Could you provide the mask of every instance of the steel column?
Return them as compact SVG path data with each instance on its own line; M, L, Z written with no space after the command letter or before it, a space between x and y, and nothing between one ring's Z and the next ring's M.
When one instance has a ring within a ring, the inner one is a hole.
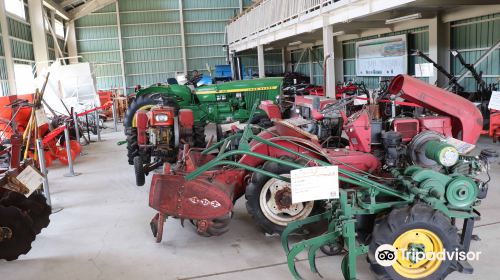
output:
M127 87L125 75L125 65L123 51L122 37L121 30L120 11L119 7L119 3L117 0L115 3L117 26L118 38L120 54L120 63L122 75L121 76L123 85L123 93L125 97L127 94Z
M334 60L335 56L334 50L334 46L333 27L330 25L324 25L323 28L323 36L324 54L325 74L324 87L326 96L334 98L335 96L335 64Z
M257 47L258 63L259 78L265 78L265 67L264 50L264 46L262 45L260 45Z
M44 178L43 179L43 185L44 195L46 198L47 203L50 207L52 205L50 195L49 184L47 175L48 173L47 171L45 159L43 146L42 141L41 139L37 139L36 142L36 146L38 155L39 163L40 170Z
M42 74L44 70L48 68L49 55L48 54L48 48L46 34L44 26L44 9L42 0L28 0L28 4L30 23L34 54L36 66L36 71L38 75Z
M7 75L9 90L9 95L16 95L17 93L15 79L14 65L13 58L12 50L9 35L9 30L4 1L0 0L0 29L2 37L4 53L6 65Z
M187 63L186 45L185 34L184 25L183 6L183 0L179 0L179 15L180 27L181 39L182 49L181 47L182 54L182 58L184 75L187 75L188 68Z
M74 64L78 63L78 55L76 38L75 23L73 20L66 23L67 41L67 46L68 54L70 58L69 59L70 64Z

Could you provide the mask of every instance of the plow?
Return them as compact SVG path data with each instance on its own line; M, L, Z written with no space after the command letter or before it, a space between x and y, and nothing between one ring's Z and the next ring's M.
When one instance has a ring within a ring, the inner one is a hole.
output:
M297 279L302 279L295 267L295 259L300 252L307 251L311 272L319 273L315 263L317 251L321 250L328 255L345 254L341 267L344 279L357 279L356 258L364 254L376 279L443 279L452 272L472 273L472 266L465 260L428 260L411 256L443 252L469 252L474 222L480 215L476 208L487 195L489 180L481 180L478 175L488 171L489 164L498 157L495 151L485 149L475 156L469 155L480 134L482 121L481 113L467 100L409 77L402 75L395 78L387 89L393 109L389 117L381 117L376 104L370 104L349 116L345 114L347 103L340 101L324 106L315 99L310 105L311 118L281 119L275 104L263 101L259 107L268 114L275 124L255 135L252 125L248 123L245 129L204 149L194 148L184 145L176 163L165 163L161 174L153 174L148 205L157 211L150 224L157 242L161 242L165 220L169 217L179 219L183 225L187 219L202 236L218 236L228 231L234 204L240 198L245 197L247 211L267 234L280 234L291 274ZM314 168L324 166L338 166L338 198L293 203L291 173L293 169ZM341 145L325 145L321 131L333 119L340 119L341 128L327 129L335 137L347 137ZM394 105L397 97L412 103L418 115L396 115ZM289 245L289 236L297 233L311 238ZM382 266L379 260L397 259L390 266ZM458 220L463 221L462 231L457 230ZM386 244L394 251L380 251Z

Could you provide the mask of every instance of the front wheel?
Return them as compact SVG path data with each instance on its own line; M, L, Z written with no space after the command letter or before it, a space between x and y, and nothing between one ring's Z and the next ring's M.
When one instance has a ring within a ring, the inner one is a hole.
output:
M456 261L447 259L443 260L433 257L439 252L453 253L461 249L457 229L443 213L419 202L418 204L392 210L388 215L383 218L375 225L371 242L369 246L368 260L371 269L378 279L392 279L397 280L412 279L439 280L443 279L449 274L457 269ZM382 260L387 260L387 250L377 249L382 245L392 245L390 256L395 257L395 262L390 266L383 266L378 263ZM425 255L432 256L426 259Z
M245 196L247 200L246 205L248 212L263 229L267 234L278 234L282 232L290 222L303 219L311 215L315 207L315 201L292 204L291 189L290 183L266 176L259 173L254 173L246 190ZM287 176L293 168L288 166L281 165L273 162L266 162L262 167L263 170L276 174Z
M136 185L139 186L143 186L145 183L145 175L144 170L142 157L140 156L135 156L133 160L135 172L136 181Z

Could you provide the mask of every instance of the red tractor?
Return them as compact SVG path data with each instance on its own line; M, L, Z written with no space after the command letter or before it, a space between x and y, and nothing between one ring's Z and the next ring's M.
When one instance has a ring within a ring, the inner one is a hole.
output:
M375 184L364 177L379 180L392 177L392 170L409 167L452 170L458 174L469 169L464 166L456 166L459 151L446 141L449 136L472 145L476 143L481 131L481 114L473 104L467 100L408 76L401 75L393 80L387 93L390 97L383 97L378 104L371 104L349 116L344 108L350 100L332 101L307 97L297 100L302 104L299 112L309 111L309 116L287 120L281 120L280 110L273 104L264 101L260 108L266 112L276 125L255 136L247 128L242 134L234 135L201 152L185 148L176 165L164 164L164 174L154 174L151 186L149 205L158 212L151 224L155 236L160 242L164 222L167 216L190 220L200 234L206 236L219 235L227 231L234 203L244 195L248 212L267 233L280 233L291 222L306 218L323 209L325 205L323 201L292 203L291 186L287 179L292 169L308 166L315 161L324 164L335 165L349 173L350 178L342 179L349 184ZM410 115L399 109L388 116L381 114L379 104L389 102L389 108L399 105L410 106L420 114ZM225 151L226 145L238 137L242 139L237 150ZM336 145L324 143L324 139L334 136L339 142L344 134L348 137ZM487 186L481 186L481 192L486 192ZM362 174L361 178L351 174ZM218 149L218 154L211 154Z
M139 110L136 114L135 118L137 127L137 142L139 149L138 153L133 159L137 186L143 186L145 182L145 176L153 170L163 165L164 162L175 162L177 158L180 145L188 144L195 147L195 142L204 141L204 132L194 129L194 116L192 110L188 109L179 109L176 103L168 105L155 105L149 110Z

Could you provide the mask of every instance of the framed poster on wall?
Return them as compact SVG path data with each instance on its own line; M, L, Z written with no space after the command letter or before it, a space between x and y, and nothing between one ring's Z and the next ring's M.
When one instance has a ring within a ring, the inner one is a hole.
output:
M395 76L399 74L407 74L407 65L408 61L407 54L407 35L400 35L374 39L364 41L356 42L356 76Z

